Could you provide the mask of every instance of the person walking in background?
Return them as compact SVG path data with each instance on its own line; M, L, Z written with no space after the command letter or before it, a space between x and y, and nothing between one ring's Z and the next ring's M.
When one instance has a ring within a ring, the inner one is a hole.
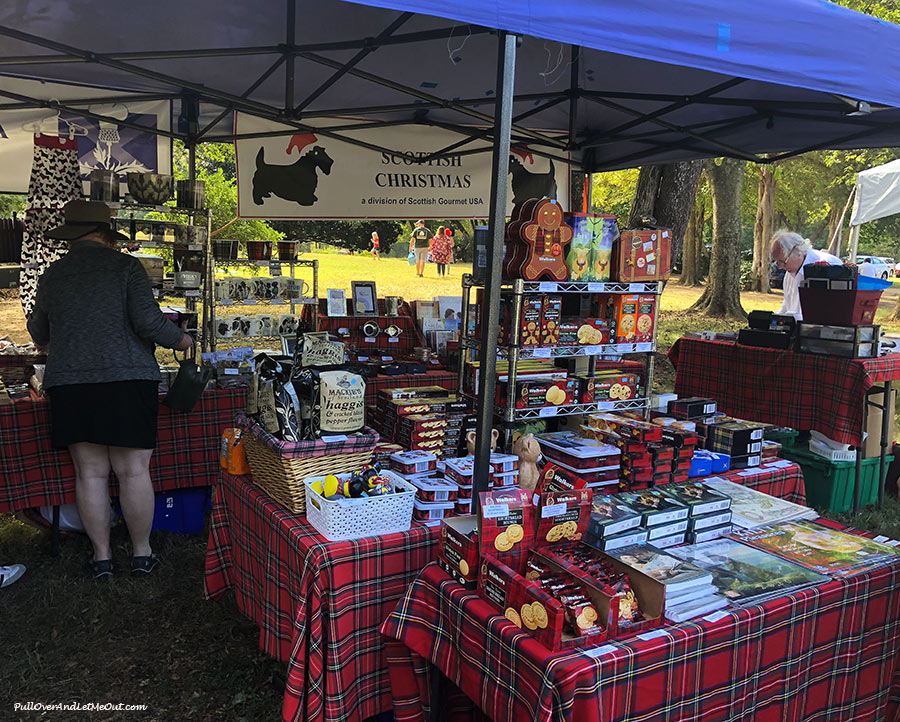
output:
M447 274L447 267L452 261L452 228L442 229L441 233L436 235L432 241L432 257L437 266L437 270L438 276L443 276Z
M410 252L415 254L416 270L419 277L423 275L431 240L431 231L425 227L424 220L417 220L413 232L410 239Z
M372 246L371 249L371 253L374 260L380 260L380 243L377 231L372 232L371 242Z
M76 200L65 205L65 225L47 231L46 236L69 241L69 253L49 266L38 285L34 308L26 326L37 347L49 346L43 385L50 399L52 444L56 448L68 448L76 471L76 502L81 520L94 548L85 566L90 576L102 581L113 574L109 535L110 501L108 487L110 470L114 471L119 482L121 506L132 542L131 572L135 577L150 574L160 561L149 541L156 500L148 471L157 433L159 367L154 354L155 344L183 351L193 348L194 339L164 316L154 298L146 271L138 259L109 247L115 239L128 239L111 228L109 207L100 202Z

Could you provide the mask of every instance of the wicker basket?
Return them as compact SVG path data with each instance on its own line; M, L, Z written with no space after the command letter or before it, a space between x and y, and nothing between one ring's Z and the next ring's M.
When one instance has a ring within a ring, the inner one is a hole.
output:
M357 471L372 461L375 446L379 435L370 429L363 435L351 437L345 442L327 443L320 440L289 443L279 441L240 413L236 417L236 424L250 432L243 435L245 450L253 479L263 490L293 513L306 513L306 495L303 480L309 477Z

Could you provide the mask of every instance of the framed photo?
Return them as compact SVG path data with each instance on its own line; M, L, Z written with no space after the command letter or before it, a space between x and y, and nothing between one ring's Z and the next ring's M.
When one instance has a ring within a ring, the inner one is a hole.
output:
M297 339L296 333L293 335L280 335L281 343L282 355L293 358L296 349Z
M352 293L352 298L353 314L356 316L379 316L377 300L376 286L374 281L351 281Z
M346 293L346 289L327 289L327 316L332 317L347 316Z

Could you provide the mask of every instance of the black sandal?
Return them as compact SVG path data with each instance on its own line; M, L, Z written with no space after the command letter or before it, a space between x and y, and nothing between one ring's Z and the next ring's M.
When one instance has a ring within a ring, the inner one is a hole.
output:
M150 575L160 562L160 558L157 552L153 552L148 556L133 556L132 561L131 572L133 576L145 576Z
M111 559L101 560L96 560L90 557L85 564L85 568L88 575L93 579L97 581L108 581L113 575L113 563Z

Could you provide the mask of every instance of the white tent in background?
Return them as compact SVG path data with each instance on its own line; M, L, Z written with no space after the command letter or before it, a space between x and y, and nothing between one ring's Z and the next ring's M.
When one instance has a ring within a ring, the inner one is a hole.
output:
M854 200L850 224L850 261L855 263L859 236L859 226L863 223L900 213L900 159L860 172L857 177L857 182L852 195Z

